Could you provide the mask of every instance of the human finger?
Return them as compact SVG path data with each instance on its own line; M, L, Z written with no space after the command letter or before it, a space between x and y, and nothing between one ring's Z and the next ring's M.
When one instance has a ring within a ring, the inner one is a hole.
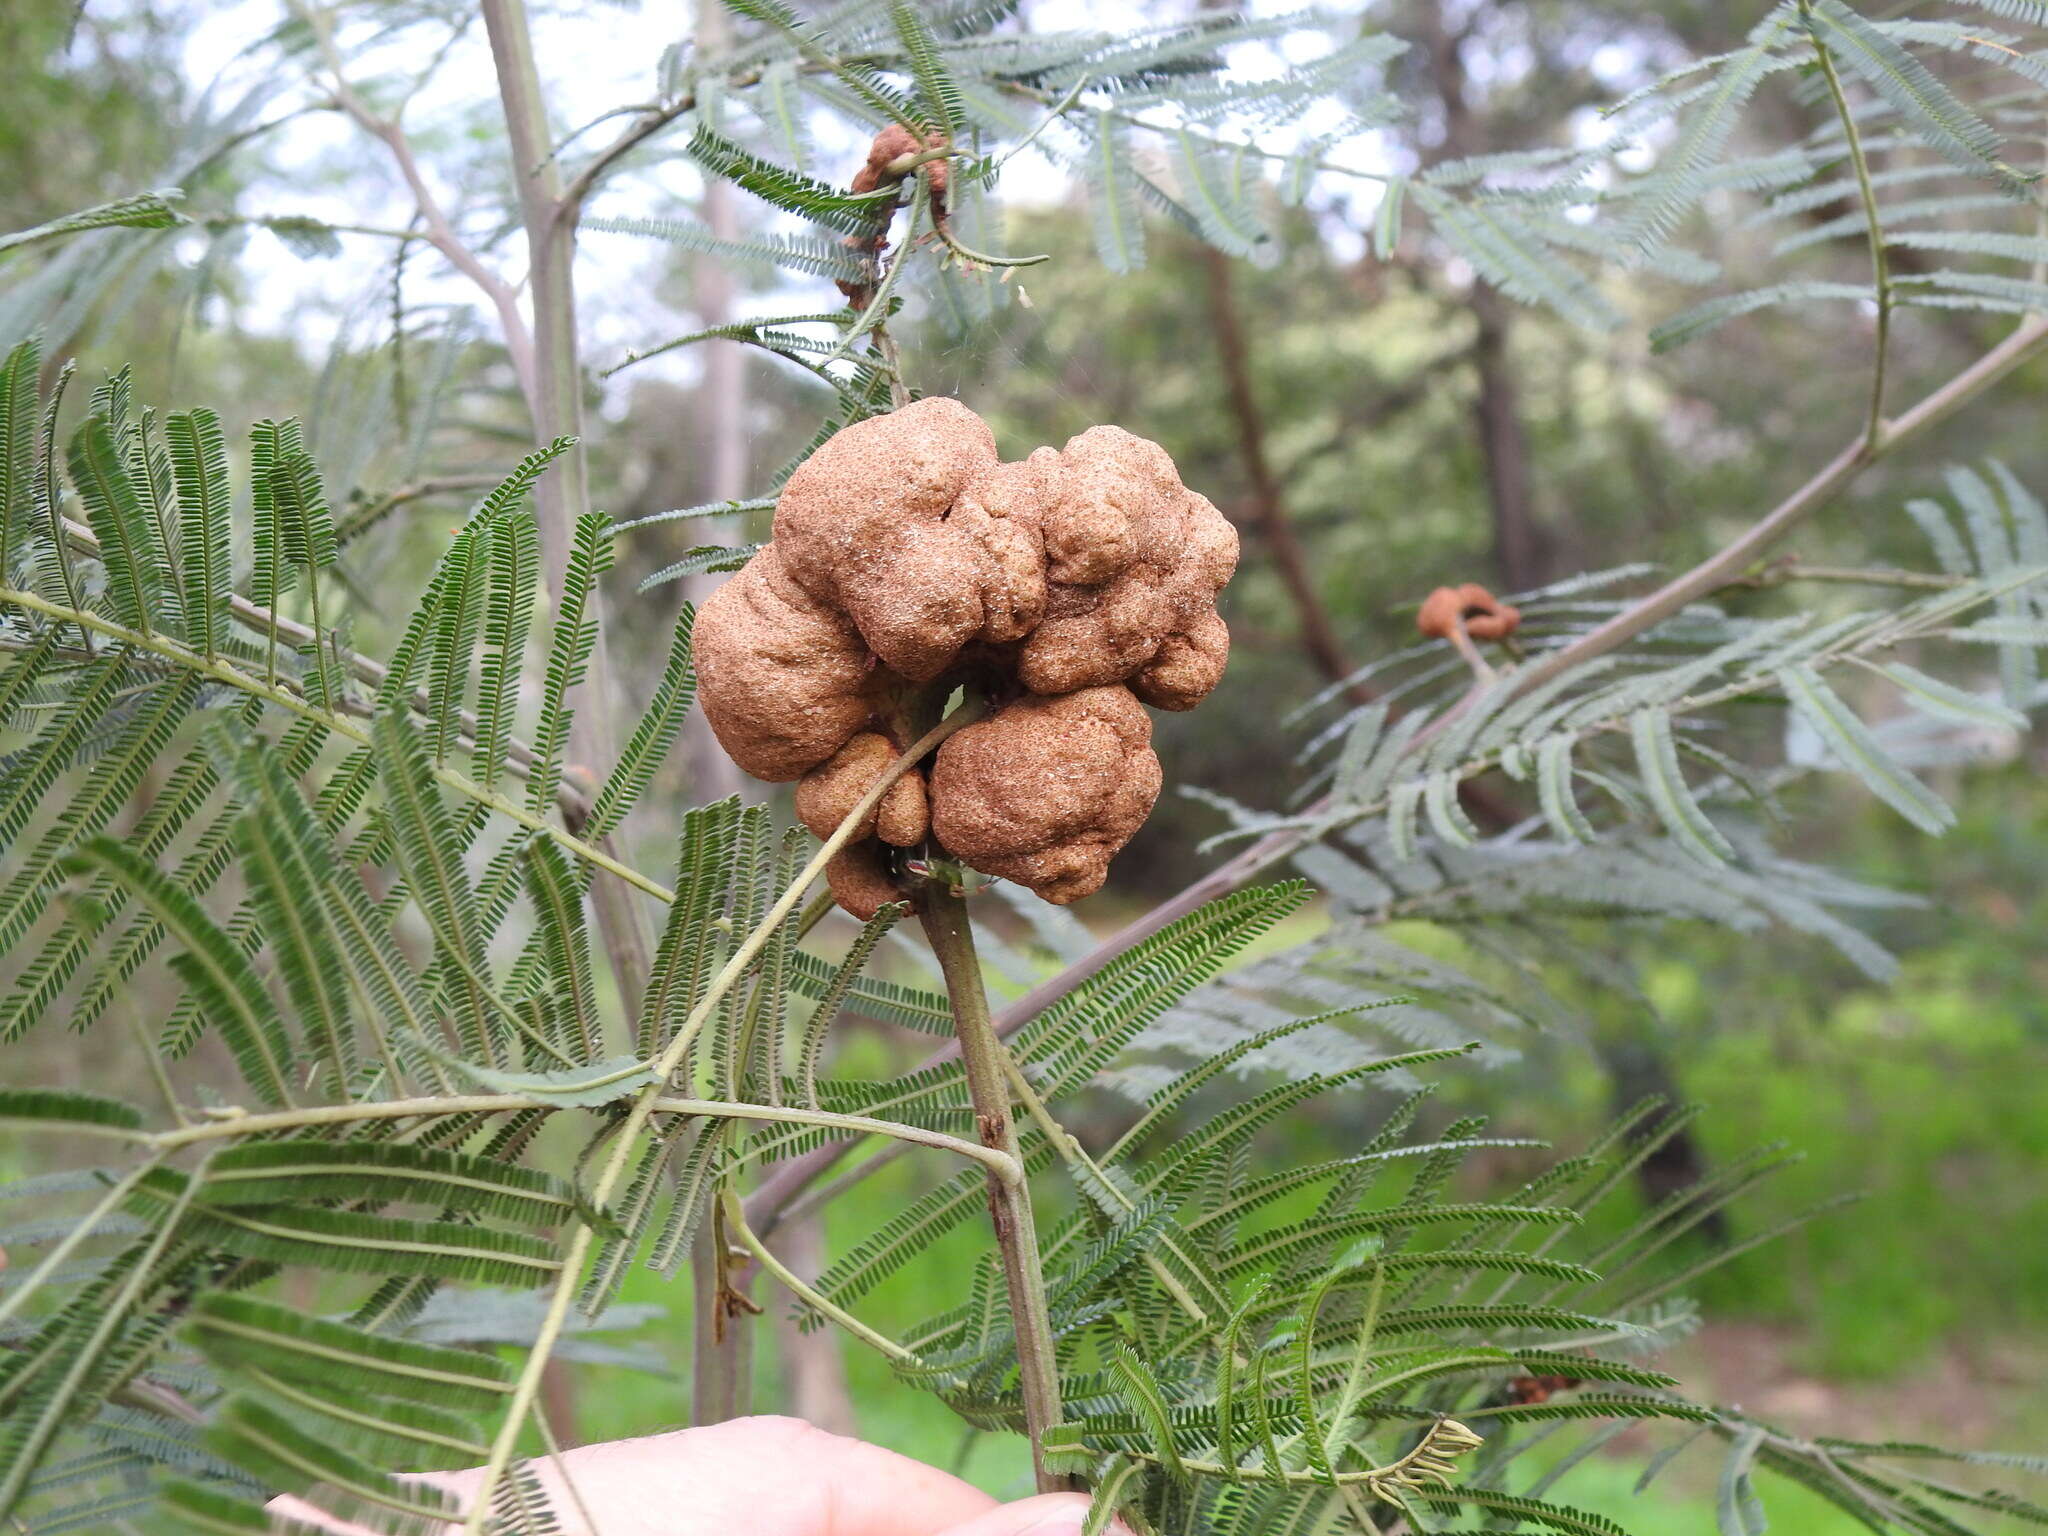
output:
M1041 1495L998 1506L942 1532L940 1536L1080 1536L1090 1504L1087 1495L1075 1493ZM1126 1527L1118 1521L1107 1527L1109 1536L1130 1536Z
M530 1465L566 1536L720 1536L738 1530L753 1536L934 1536L996 1507L993 1498L945 1472L871 1444L830 1433L795 1418L762 1416L633 1439L584 1446ZM466 1507L481 1482L481 1468L422 1478L450 1492ZM311 1512L297 1500L273 1500L272 1511L305 1520ZM347 1530L329 1520L324 1529Z

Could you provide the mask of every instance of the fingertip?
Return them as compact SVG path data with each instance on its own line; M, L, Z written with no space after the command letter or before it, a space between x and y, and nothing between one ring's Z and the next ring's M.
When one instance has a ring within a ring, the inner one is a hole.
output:
M1087 1495L1074 1492L1039 1495L1000 1506L962 1524L947 1529L939 1536L1081 1536L1091 1502ZM1132 1536L1124 1524L1114 1521L1106 1528L1105 1536Z

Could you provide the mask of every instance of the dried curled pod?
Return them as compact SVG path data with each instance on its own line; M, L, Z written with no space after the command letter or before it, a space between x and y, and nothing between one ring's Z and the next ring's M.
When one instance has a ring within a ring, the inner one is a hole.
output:
M1515 632L1521 621L1520 609L1496 599L1484 586L1470 583L1455 587L1438 587L1420 605L1417 620L1419 632L1430 638L1452 639L1461 623L1466 634L1477 640L1498 641Z
M987 424L959 401L934 397L838 431L791 476L776 506L772 541L705 603L695 627L700 699L722 746L747 772L775 781L798 780L797 814L820 838L831 834L952 688L966 687L998 704L995 714L948 739L929 768L913 769L891 787L828 872L841 905L862 915L899 898L890 849L926 846L1063 903L1100 888L1109 862L1148 815L1161 781L1144 706L1190 709L1218 683L1228 656L1229 634L1214 605L1237 560L1236 532L1208 501L1185 487L1162 448L1115 427L1099 427L1019 461L1002 462Z

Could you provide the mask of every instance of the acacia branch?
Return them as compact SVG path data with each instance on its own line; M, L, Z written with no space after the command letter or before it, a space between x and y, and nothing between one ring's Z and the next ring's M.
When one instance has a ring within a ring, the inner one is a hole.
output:
M1070 1490L1076 1484L1047 1466L1044 1437L1062 1418L1058 1364L1029 1191L1022 1181L1005 1185L990 1175L987 1193L989 1212L1004 1275L1019 1366L1019 1388L1038 1492ZM918 915L944 976L980 1139L1022 1167L1023 1161L1011 1112L1012 1097L1007 1052L991 1018L964 895L941 880L925 884Z
M1875 437L1864 433L1744 533L1715 554L1568 645L1536 661L1518 676L1516 695L1521 697L1567 670L1614 649L1729 582L1846 487L1861 470L1951 416L2040 352L2048 341L2048 318L2029 317L2005 340L1890 422Z
M311 648L317 640L356 680L375 690L381 688L390 675L388 666L341 644L334 630L322 632L231 592L226 602L231 616L255 634L279 638L299 649ZM591 797L566 777L556 790L556 805L571 826L585 822L592 807ZM90 558L101 558L100 541L90 528L67 518L60 525L67 545ZM516 777L529 778L536 764L531 745L515 735L506 739L506 766ZM480 726L473 711L465 709L457 712L459 728L473 742ZM424 715L432 713L432 702L425 688L418 688L411 695L410 706ZM368 710L345 700L335 703L335 712L368 714ZM185 657L167 657L182 663Z

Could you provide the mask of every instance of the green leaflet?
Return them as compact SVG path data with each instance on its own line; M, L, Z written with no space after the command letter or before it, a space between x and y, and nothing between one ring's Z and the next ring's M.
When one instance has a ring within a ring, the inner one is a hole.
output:
M115 439L113 428L105 416L93 415L79 426L68 447L68 467L101 548L101 558L107 570L107 594L114 613L122 624L145 634L161 629L175 636L181 633L173 590L164 583L172 562L159 541Z
M289 1104L293 1100L288 1080L291 1056L281 1018L245 950L209 917L194 897L123 843L104 836L88 840L66 863L67 868L104 873L117 880L153 914L184 950L170 962L197 1001L207 1022L219 1029L246 1083L268 1104Z
M192 1205L182 1220L186 1236L245 1258L359 1274L412 1274L513 1286L532 1286L545 1282L561 1268L556 1246L533 1236L446 1221L416 1220L323 1209L233 1208ZM203 1187L172 1169L158 1168L145 1178L128 1204L147 1220Z
M1538 788L1541 807L1546 820L1556 834L1570 844L1590 843L1598 836L1578 804L1572 786L1573 773L1572 756L1577 739L1567 733L1556 733L1545 738L1536 754Z
M1816 0L1801 11L1811 35L1890 104L1919 139L1964 169L1992 180L2014 198L2026 198L2032 179L2001 160L1999 136L1983 119L1958 99L1926 66L1878 27L1837 0Z
M1188 1476L1177 1449L1171 1415L1162 1388L1143 1359L1128 1344L1119 1344L1110 1361L1124 1399L1148 1426L1151 1432L1153 1449L1170 1474L1182 1478Z
M472 776L488 790L497 787L509 750L536 602L539 558L539 532L531 516L509 514L494 521L488 530L483 561L486 585L482 601L476 718L471 750ZM461 729L460 690L445 681L433 690L438 759L445 762ZM466 649L452 659L466 677L471 659Z
M1926 713L1965 724L2017 730L2026 728L2026 717L1996 699L1955 687L1902 662L1878 663L1878 670L1897 685L1911 702Z
M1767 1522L1751 1481L1751 1469L1765 1436L1762 1427L1752 1425L1744 1428L1737 1434L1723 1463L1716 1496L1716 1520L1721 1536L1764 1536Z
M701 122L687 147L687 153L709 172L731 181L778 208L844 234L863 235L879 222L896 203L898 189L893 186L871 194L844 193L802 174L774 164L746 150Z
M269 1205L301 1200L331 1199L415 1203L541 1227L571 1218L576 1210L567 1188L550 1175L510 1162L408 1143L341 1144L323 1140L288 1140L236 1146L216 1155L211 1165L204 1198L208 1206Z
M1807 305L1829 301L1870 302L1876 297L1869 285L1813 280L1785 282L1705 301L1654 327L1650 333L1652 352L1661 353L1696 340L1729 320L1757 310L1778 305Z
M84 1130L96 1127L115 1132L140 1132L143 1125L142 1113L127 1102L77 1091L34 1089L0 1089L0 1121Z
M927 123L939 130L949 143L957 139L966 111L959 87L943 60L937 40L916 7L907 0L892 0L888 12L917 90L916 105Z
M1390 260L1398 247L1401 238L1408 177L1395 177L1387 183L1375 214L1373 237L1374 254L1382 261Z
M1621 1527L1601 1515L1489 1489L1464 1487L1440 1491L1425 1491L1412 1495L1421 1503L1440 1512L1454 1514L1466 1506L1540 1526L1564 1536L1629 1536Z
M611 564L613 555L608 518L592 512L579 518L572 532L569 561L564 574L544 676L541 710L533 741L533 767L529 773L528 805L537 814L546 814L552 807L559 785L573 714L565 696L581 680L595 644L596 626L589 607L597 579Z
M1888 755L1868 728L1810 666L1796 666L1776 674L1788 698L1824 740L1833 756L1854 773L1878 796L1921 830L1938 835L1954 823L1954 810Z
M841 977L840 968L807 951L797 950L791 955L790 986L795 994L825 1002L834 988L838 987L838 1008L928 1034L950 1036L952 1029L951 1016L942 994L926 989L859 975Z
M590 953L589 926L585 921L584 880L581 871L573 871L555 844L541 837L525 843L524 872L536 923L535 941L545 959L546 975L559 1008L558 1020L547 1033L558 1046L580 1061L595 1056L602 1030Z
M1477 199L1467 202L1425 182L1415 182L1410 194L1439 234L1505 295L1525 303L1546 306L1573 324L1595 331L1609 331L1619 324L1619 314L1587 276L1508 212L1508 207Z
M102 203L28 229L0 235L0 252L97 229L120 227L162 230L191 222L172 205L184 195L179 188L166 188Z
M853 281L862 278L866 265L836 240L807 235L759 235L743 239L721 238L705 226L684 219L604 217L581 220L580 229L644 236L739 265L766 265L832 279Z
M735 875L735 858L747 813L736 796L705 806L691 808L682 818L675 897L655 953L641 1004L639 1049L650 1060L664 1044L673 1025L685 1018L723 959L732 937L714 926L713 920L725 907Z
M1734 849L1701 808L1684 779L1673 737L1670 714L1664 709L1638 711L1630 720L1639 773L1660 820L1680 845L1704 864L1715 865L1735 858Z
M278 1377L378 1397L414 1400L462 1410L487 1411L497 1408L511 1389L509 1368L496 1356L369 1331L325 1320L245 1294L213 1293L197 1300L185 1327L208 1356L230 1366L259 1368Z
M680 558L643 579L638 590L643 591L687 576L740 570L763 546L750 544L741 546L713 545L694 546ZM678 509L673 520L666 514L658 514L641 522L675 520L693 516L713 515L702 509ZM774 504L772 500L763 500L754 505L737 504L724 510L770 510Z
M29 535L35 525L39 496L37 437L41 359L39 341L32 336L13 347L0 367L0 584L12 585L17 543Z
M1145 237L1136 171L1132 165L1129 127L1107 109L1098 109L1089 163L1090 204L1097 255L1105 267L1115 273L1130 273L1143 267L1146 258Z
M1661 154L1645 191L1638 191L1621 221L1622 233L1647 253L1666 240L1703 190L1703 172L1727 144L1747 102L1774 65L1775 50L1788 39L1798 18L1794 5L1782 3L1774 7L1747 35L1747 46L1724 59L1697 105L1688 113L1675 141Z
M231 492L228 480L225 440L218 417L208 409L170 413L164 424L180 519L179 566L183 581L181 604L187 642L204 656L215 656L229 634L226 609L232 582Z
M1424 800L1433 830L1448 843L1457 847L1471 847L1479 840L1480 834L1458 801L1459 777L1455 769L1446 769L1431 775L1425 782Z
M429 1484L394 1479L254 1398L236 1396L221 1407L207 1435L207 1444L230 1462L270 1486L301 1493L321 1484L377 1509L412 1517L446 1519L456 1511L450 1496Z
M450 1066L479 1088L492 1092L525 1095L561 1108L595 1108L634 1094L655 1080L653 1068L643 1059L621 1055L583 1066L536 1072L489 1068L465 1061L450 1061Z
M1261 261L1276 259L1276 244L1248 199L1246 155L1229 151L1215 141L1183 127L1174 140L1182 201L1191 211L1205 240L1231 255Z
M341 947L333 940L321 894L323 881L347 878L337 867L310 816L291 817L280 798L254 804L239 819L236 839L250 887L251 905L270 944L272 957L301 1026L308 1055L323 1065L331 1094L346 1098L357 1066L354 1009ZM296 799L295 785L286 789Z
M672 631L669 655L652 697L593 802L583 835L595 839L615 829L647 790L658 767L669 754L695 698L697 684L690 654L695 610L685 602Z
M216 1484L197 1482L182 1476L166 1479L157 1495L162 1509L180 1529L201 1536L269 1536L275 1529L266 1510L258 1501L234 1497Z
M801 1102L815 1107L818 1103L818 1074L828 1033L878 942L895 926L907 909L903 903L884 904L864 925L817 998L799 1050L798 1087ZM798 949L793 955L789 979L794 990L806 991L806 965L816 958Z
M456 1012L468 1060L491 1065L498 1063L500 1029L482 981L486 965L477 899L462 865L455 822L434 778L423 741L409 725L388 714L380 714L372 724L373 748L386 807L385 817L409 891L432 929L446 979L457 1000Z
M1399 863L1411 863L1417 856L1417 824L1419 808L1428 783L1420 779L1406 779L1394 785L1389 797L1386 818L1387 831L1393 857Z

